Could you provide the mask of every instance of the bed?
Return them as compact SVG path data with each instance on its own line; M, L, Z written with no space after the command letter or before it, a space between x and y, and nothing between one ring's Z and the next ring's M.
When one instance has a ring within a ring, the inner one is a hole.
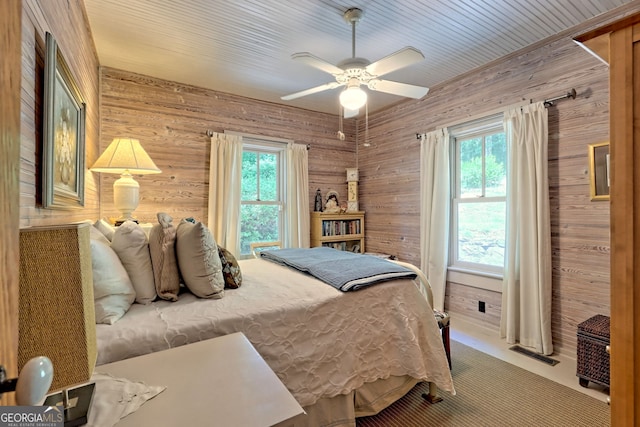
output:
M419 282L407 278L389 280L354 291L343 292L309 275L270 261L258 258L237 261L242 274L242 285L211 298L198 297L183 287L175 301L159 299L147 304L132 304L123 316L110 324L96 324L98 355L96 371L100 372L100 365L236 332L244 334L308 414L286 425L305 426L354 426L356 417L376 414L404 395L419 382L427 382L441 390L455 393L439 330L431 308L419 286ZM117 249L118 241L115 237L111 245ZM96 273L94 264L94 287Z

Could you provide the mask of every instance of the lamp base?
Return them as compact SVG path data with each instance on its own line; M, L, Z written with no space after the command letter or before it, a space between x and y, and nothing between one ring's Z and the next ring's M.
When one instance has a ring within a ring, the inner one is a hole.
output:
M139 185L128 171L125 171L120 178L115 181L113 185L114 199L114 205L121 214L117 221L131 219L133 211L137 208L139 201Z

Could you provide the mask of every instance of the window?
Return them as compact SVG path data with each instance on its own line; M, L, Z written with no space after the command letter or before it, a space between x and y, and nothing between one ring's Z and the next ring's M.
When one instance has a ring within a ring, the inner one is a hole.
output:
M283 157L284 144L271 143L245 137L243 144L240 225L240 255L246 257L251 255L250 243L261 242L282 241L283 227L284 199L283 190L284 186Z
M502 122L502 115L469 124L451 131L455 153L453 157L452 180L453 185L451 245L450 267L481 273L502 274L504 261L506 218L506 181L507 153L506 138Z

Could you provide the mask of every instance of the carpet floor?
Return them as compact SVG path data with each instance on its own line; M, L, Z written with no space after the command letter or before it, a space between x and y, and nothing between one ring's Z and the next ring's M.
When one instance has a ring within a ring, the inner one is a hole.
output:
M606 403L491 356L455 341L451 341L452 365L452 374L457 394L453 396L447 393L440 393L444 400L434 404L427 403L420 395L428 390L427 384L419 384L401 399L377 415L357 419L357 427L417 427L421 426L500 427L506 426L523 427L573 427L610 426L610 410Z

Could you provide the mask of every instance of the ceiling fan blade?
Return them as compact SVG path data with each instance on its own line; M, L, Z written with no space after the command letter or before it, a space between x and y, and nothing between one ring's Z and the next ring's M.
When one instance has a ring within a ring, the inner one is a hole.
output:
M342 74L344 70L330 63L307 52L301 52L299 53L294 53L291 57L292 59L310 66L321 70L333 75Z
M343 117L346 119L356 117L359 113L359 109L350 109L344 108Z
M373 90L410 98L419 99L426 95L429 90L429 88L402 83L386 80L373 79L368 84L369 89Z
M312 94L327 90L333 89L337 87L341 86L341 84L336 82L331 82L319 86L308 89L298 92L287 95L281 97L281 99L286 101L295 99Z
M406 47L369 65L365 68L367 72L374 76L382 76L398 69L403 68L421 61L425 59L423 54L418 49L411 47Z

